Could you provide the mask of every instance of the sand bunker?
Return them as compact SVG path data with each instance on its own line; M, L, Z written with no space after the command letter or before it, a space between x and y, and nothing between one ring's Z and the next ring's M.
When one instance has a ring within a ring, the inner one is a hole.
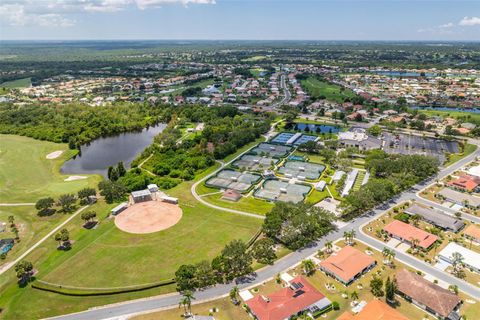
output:
M61 154L62 156L63 151L59 150L61 151L55 151L47 155L46 154L46 159L49 159L50 160L58 158Z
M86 179L88 178L85 176L70 176L67 178L63 180L66 181L72 181Z
M129 233L140 234L152 233L167 229L179 222L182 216L182 209L177 205L159 201L148 201L146 202L138 203L131 206L119 214L115 218L115 225L121 230Z

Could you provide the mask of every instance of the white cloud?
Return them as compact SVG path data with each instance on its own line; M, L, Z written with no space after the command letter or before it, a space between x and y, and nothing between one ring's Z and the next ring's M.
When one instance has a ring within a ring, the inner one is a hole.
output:
M459 23L460 26L480 26L480 17L469 17L467 16L463 18Z
M45 27L49 26L54 27L67 27L75 24L75 19L70 18L69 15L83 13L111 13L120 11L129 8L137 8L143 10L167 5L180 4L186 7L190 4L216 4L215 0L44 0L40 1L36 0L0 0L0 20L5 23L14 26L36 25Z
M422 28L417 30L417 32L422 33L442 34L451 34L455 33L451 30L455 25L455 24L451 22L449 22L444 24L432 27L426 28Z

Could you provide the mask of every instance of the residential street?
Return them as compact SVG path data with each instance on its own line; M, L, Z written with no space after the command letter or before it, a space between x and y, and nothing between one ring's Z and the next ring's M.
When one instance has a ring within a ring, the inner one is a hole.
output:
M416 193L437 180L445 177L471 161L480 154L479 148L475 152L452 165L441 170L438 175L414 187L398 196L369 214L355 219L343 227L316 242L309 247L292 253L276 262L274 265L258 270L255 276L238 284L240 289L258 285L273 278L279 273L290 268L316 252L323 247L326 241L333 241L343 237L344 231L355 230L357 239L380 251L387 245L383 242L369 237L361 231L362 226L372 220L377 218L393 207L403 202L414 199L424 202L417 197ZM76 320L85 319L105 319L140 313L165 308L178 306L179 294L154 297L101 307L78 313L56 317L52 319ZM397 260L447 283L457 285L460 290L476 299L480 299L480 288L476 287L439 270L409 255L395 249ZM227 296L234 283L220 285L195 293L195 303ZM193 195L203 203L216 208L238 214L253 215L249 213L213 206L201 200L192 188ZM477 217L462 215L466 218L477 221Z

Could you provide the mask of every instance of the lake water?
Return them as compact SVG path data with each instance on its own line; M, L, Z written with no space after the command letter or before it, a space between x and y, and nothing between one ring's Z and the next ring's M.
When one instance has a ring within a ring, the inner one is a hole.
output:
M317 132L317 128L319 128L319 132L322 133L338 133L340 130L340 128L336 126L332 125L323 125L312 124L298 123L297 126L299 130L304 131L307 126L309 127L310 131L314 133Z
M89 144L81 146L81 154L70 160L64 163L60 171L65 174L100 174L106 177L108 168L115 165L122 160L126 168L129 168L131 163L139 153L140 153L153 142L153 138L165 129L166 124L160 124L138 132L130 132L121 134L114 136L96 139Z

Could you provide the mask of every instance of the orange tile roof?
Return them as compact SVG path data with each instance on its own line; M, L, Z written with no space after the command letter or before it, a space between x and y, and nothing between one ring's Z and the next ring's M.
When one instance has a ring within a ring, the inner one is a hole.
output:
M344 312L337 320L409 320L409 319L396 310L392 308L385 303L379 300L371 300L358 314L354 315L348 312Z
M464 234L473 238L477 240L480 240L480 227L477 226L473 224L471 224L465 229Z
M417 245L423 248L429 248L438 238L434 235L427 232L421 229L415 227L409 224L396 220L384 227L384 230L391 234L392 234L404 240L411 242L411 239L418 239L419 243Z
M333 254L326 259L320 263L320 266L329 271L333 273L345 281L347 281L353 278L360 273L366 268L376 262L373 258L350 246L346 246L339 251L335 254Z
M448 182L448 185L453 187L457 187L468 191L472 191L476 188L477 188L480 182L478 178L468 175L463 175L458 178L454 180Z

